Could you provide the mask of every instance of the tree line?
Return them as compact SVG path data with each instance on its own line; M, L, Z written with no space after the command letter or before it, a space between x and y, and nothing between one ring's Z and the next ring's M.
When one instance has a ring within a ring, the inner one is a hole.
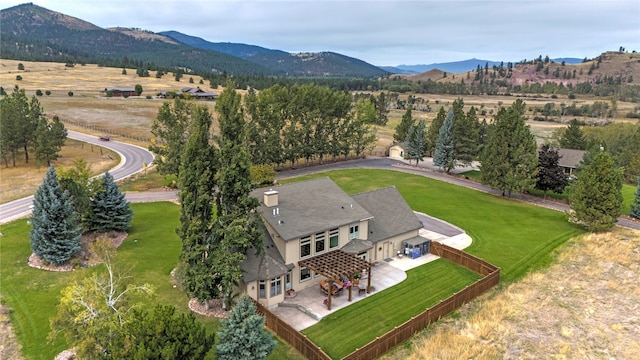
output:
M501 107L491 123L479 122L473 107L465 114L463 110L463 100L459 97L448 111L441 107L436 118L427 131L424 119L417 122L412 117L411 108L407 109L394 134L394 140L404 143L405 158L419 162L428 154L433 153L433 164L448 172L459 166L467 166L474 160L480 161L481 183L502 191L503 196L524 192L534 188L542 190L546 196L547 191L562 193L567 189L568 199L571 209L569 220L583 225L590 231L604 231L614 226L622 211L622 197L621 190L625 169L619 165L620 159L633 162L639 160L640 152L635 150L639 145L632 144L616 154L602 146L603 142L587 139L577 121L572 121L570 125L561 135L559 145L568 148L588 150L577 169L575 178L569 177L559 165L560 156L557 149L546 143L538 150L535 139L525 121L526 104L518 98L510 107ZM627 137L635 140L640 134L639 126ZM632 206L632 214L638 211L637 204ZM631 167L634 175L629 176L640 179L635 173L635 167Z
M6 168L11 163L15 168L17 156L24 155L25 163L29 163L29 154L33 154L38 164L44 164L48 166L59 157L59 153L67 137L67 131L59 118L55 116L50 120L46 118L38 99L34 95L29 101L24 90L16 86L11 94L0 98L0 156Z

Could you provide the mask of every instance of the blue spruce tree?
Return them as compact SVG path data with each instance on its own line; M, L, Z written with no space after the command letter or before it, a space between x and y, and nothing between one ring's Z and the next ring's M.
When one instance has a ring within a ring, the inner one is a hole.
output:
M91 204L91 209L88 221L88 228L93 231L102 233L112 231L125 231L129 229L133 213L124 195L119 189L112 176L109 172L105 172L103 179L101 189L95 194Z
M64 263L81 250L80 240L82 233L82 228L79 221L79 216L75 210L72 198L67 191L63 191L58 181L56 171L52 165L47 172L42 184L37 190L34 196L34 207L31 219L32 227L30 235L31 248L35 255L45 261L54 265L60 265Z
M434 165L444 169L448 172L455 167L455 155L453 138L454 116L454 111L449 110L443 123L438 132L438 136L436 142L435 153L433 159Z
M218 333L218 344L216 347L216 354L218 359L225 360L254 360L267 359L274 348L276 344L272 337L264 328L264 318L256 313L256 309L247 295L241 297L227 319L223 319L221 329Z

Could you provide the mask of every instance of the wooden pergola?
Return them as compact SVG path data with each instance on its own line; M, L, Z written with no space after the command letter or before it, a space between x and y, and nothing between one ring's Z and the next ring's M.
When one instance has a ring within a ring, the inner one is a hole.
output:
M323 276L328 279L329 283L327 294L327 308L331 311L331 297L334 282L339 281L344 278L348 278L353 285L354 275L366 269L368 274L367 281L366 292L369 293L371 284L371 263L368 262L358 257L354 254L349 254L339 250L335 250L307 259L301 260L297 263L301 267L305 267ZM348 289L348 301L352 300L352 285Z

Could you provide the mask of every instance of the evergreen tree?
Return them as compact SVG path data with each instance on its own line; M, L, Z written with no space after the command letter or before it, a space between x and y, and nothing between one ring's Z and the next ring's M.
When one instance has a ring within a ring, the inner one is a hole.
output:
M157 305L151 312L140 309L134 309L132 318L122 329L122 338L121 343L126 346L114 346L107 350L112 359L204 359L214 345L214 334L208 334L202 322L198 321L192 313L186 314L176 313L174 306L166 305Z
M412 116L412 109L410 106L405 112L402 117L401 122L396 126L394 135L393 136L395 142L399 143L407 141L407 135L411 127L415 125L415 120Z
M33 96L31 102L27 99L24 89L21 89L16 85L12 94L8 96L4 96L0 101L0 153L7 168L10 158L14 167L16 166L16 158L21 150L25 156L25 162L29 162L29 155L28 150L33 144L35 132L39 121L43 117L42 113L43 111L36 97Z
M564 130L559 140L559 144L561 148L581 150L586 150L588 145L587 140L578 120L574 119L570 121L570 122L568 127Z
M640 219L640 177L638 177L638 182L637 189L635 193L635 197L633 202L631 206L630 216L636 219Z
M570 186L568 199L572 212L570 220L582 224L588 231L595 232L608 230L615 225L621 213L623 200L621 191L623 168L616 167L614 158L605 151L595 149L596 153L589 157L589 161L578 168L576 181Z
M416 167L419 161L424 161L424 157L426 153L427 146L426 141L427 141L426 126L425 120L420 120L417 125L412 125L408 134L407 143L407 157L410 161L412 160L416 160Z
M52 123L50 122L44 117L39 120L35 135L35 152L36 160L40 163L46 163L48 167L51 165L51 161L57 159L67 136L67 131L58 117L54 115Z
M430 125L428 132L428 151L430 157L435 153L436 144L439 132L445 120L447 113L444 108L445 107L440 107L440 108L435 118Z
M388 111L389 100L384 92L381 92L377 98L376 98L374 103L377 114L376 124L381 126L385 126L388 121L388 117L389 109Z
M434 165L444 169L447 173L455 167L455 158L453 136L454 114L452 110L448 110L445 120L438 133L433 161Z
M33 203L34 207L31 219L32 227L30 234L31 247L35 255L47 262L56 265L63 264L80 251L81 247L80 242L82 231L77 214L74 208L73 201L69 193L60 187L54 167L50 167L46 174L43 183L36 191Z
M568 178L559 164L560 155L558 153L557 149L553 149L546 143L538 152L538 168L537 181L535 187L536 189L543 190L545 198L548 190L552 190L554 192L559 194L563 192L568 183Z
M218 344L216 347L216 354L218 359L225 360L255 360L266 359L274 349L276 344L272 337L264 328L264 318L256 313L255 307L248 296L242 296L231 312L228 318L221 320L222 325L221 329L218 333Z
M501 190L503 195L507 194L511 196L512 192L518 192L529 189L535 185L537 172L537 156L535 139L525 122L524 115L526 104L518 98L509 108L501 108L496 115L495 122L492 126L481 159L482 183Z
M212 247L209 239L214 209L214 190L216 186L216 175L218 167L217 150L209 143L209 131L211 124L211 117L206 106L196 106L188 140L182 156L179 182L181 189L179 194L181 206L180 219L180 227L177 232L182 241L182 251L180 257L180 261L184 287L189 296L197 298L201 303L213 298L218 291L217 285L213 280L213 274L210 268Z
M473 106L466 115L461 110L456 118L456 112L454 109L454 126L453 130L454 136L454 150L456 161L456 166L469 166L477 158L479 131L479 124L475 109ZM461 108L463 106L462 99L459 99Z
M91 203L91 208L87 222L89 230L101 233L112 231L125 231L130 228L133 212L128 201L126 201L124 194L120 191L111 174L107 171L103 177L101 187L93 196Z

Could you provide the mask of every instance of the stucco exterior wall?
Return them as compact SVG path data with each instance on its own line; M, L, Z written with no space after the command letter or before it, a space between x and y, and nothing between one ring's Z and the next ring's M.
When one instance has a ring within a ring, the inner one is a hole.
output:
M389 152L389 156L390 158L399 159L404 159L405 151L405 150L402 146L398 145L394 145L390 147Z

